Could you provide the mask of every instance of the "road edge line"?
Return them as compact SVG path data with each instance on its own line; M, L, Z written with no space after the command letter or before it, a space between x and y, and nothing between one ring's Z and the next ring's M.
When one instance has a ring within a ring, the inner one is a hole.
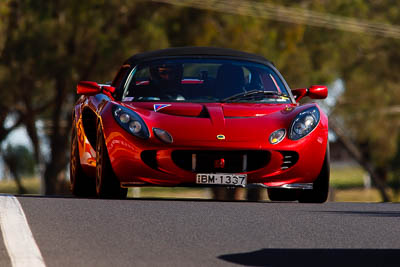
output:
M46 266L32 233L21 205L15 196L6 194L0 194L0 226L4 242L13 267L21 267L25 266L40 267L44 267Z

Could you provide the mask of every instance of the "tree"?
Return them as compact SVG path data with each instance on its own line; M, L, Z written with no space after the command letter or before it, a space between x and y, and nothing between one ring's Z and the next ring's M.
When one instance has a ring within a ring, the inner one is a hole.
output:
M396 155L399 130L397 114L390 112L392 106L397 105L400 92L397 88L400 57L397 40L364 35L252 17L144 1L113 0L104 2L99 0L81 1L55 0L42 6L38 1L20 0L5 0L0 2L0 61L0 142L18 125L24 124L33 144L36 161L45 163L44 178L47 194L53 194L56 190L57 176L64 171L68 161L68 146L73 104L76 98L75 89L77 82L81 80L109 81L121 63L133 53L172 46L201 45L227 47L261 54L275 63L293 88L304 87L314 84L327 84L338 78L343 80L347 89L332 115L342 122L346 133L362 152L364 158L381 178L390 175L388 162ZM395 24L400 24L400 12L395 6L383 1L371 2L365 0L350 2L342 0L323 2L315 0L299 1L273 1L280 5L295 6L333 14ZM51 146L49 155L40 155L40 144L36 127L37 120L45 121L49 126L45 134ZM15 124L5 127L4 121L12 114Z
M98 1L54 1L44 6L34 1L10 0L5 5L8 9L5 16L8 23L6 27L7 37L4 41L0 66L0 85L8 91L0 90L8 97L0 100L0 106L11 107L2 110L0 118L4 132L9 132L20 124L24 124L35 148L35 157L37 161L45 160L45 167L43 175L46 195L56 193L57 176L64 171L68 161L68 147L73 103L76 98L75 88L78 80L110 80L122 61L139 49L148 48L149 44L166 45L166 40L156 26L147 22L147 17L136 15L136 8L146 3L126 1L109 1L105 3ZM35 122L45 120L49 126L46 132L50 145L50 155L42 158L40 154L40 146ZM4 121L14 111L18 119L15 127L4 129ZM141 34L142 29L146 34Z
M19 195L20 194L24 194L28 192L23 186L21 182L21 175L32 175L34 172L34 161L32 153L24 146L20 145L14 146L8 144L6 148L2 154L3 160L13 177L17 185Z

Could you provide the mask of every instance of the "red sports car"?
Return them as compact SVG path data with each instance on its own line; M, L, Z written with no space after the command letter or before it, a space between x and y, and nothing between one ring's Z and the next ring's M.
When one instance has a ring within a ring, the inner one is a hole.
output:
M328 119L316 103L300 105L299 100L306 96L316 100L327 97L327 86L320 86L291 90L281 75L271 62L258 55L227 49L207 47L181 47L136 54L124 63L110 84L82 81L77 86L77 93L81 95L74 108L71 143L70 176L72 193L77 196L87 196L96 195L101 198L126 198L128 187L147 186L210 186L243 187L253 184L267 187L270 200L297 200L301 202L325 202L328 194L329 180Z

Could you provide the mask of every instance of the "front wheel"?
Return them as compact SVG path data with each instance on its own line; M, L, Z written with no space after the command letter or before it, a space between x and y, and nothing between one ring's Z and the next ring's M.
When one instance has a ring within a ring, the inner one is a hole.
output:
M321 170L317 178L313 183L313 190L303 190L299 197L299 202L304 203L323 203L327 201L329 190L330 167L329 145L326 152L323 165Z
M80 162L79 147L78 139L77 134L77 130L74 122L72 128L71 136L70 165L70 188L73 195L80 197L89 197L96 196L94 179L86 175L83 170Z
M127 188L121 188L118 180L112 169L112 168L108 154L101 125L102 124L98 123L97 128L96 154L96 193L99 198L110 198L117 199L126 198L127 192Z

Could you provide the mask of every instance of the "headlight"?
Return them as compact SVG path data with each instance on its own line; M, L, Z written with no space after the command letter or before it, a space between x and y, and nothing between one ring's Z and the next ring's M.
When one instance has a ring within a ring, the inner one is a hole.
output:
M129 128L132 133L136 134L140 133L140 132L142 128L142 126L140 122L136 120L134 120L129 123Z
M121 106L115 105L112 108L113 115L118 124L127 131L136 136L143 139L148 139L150 136L147 126L137 113L127 108Z
M290 128L289 134L289 138L293 140L298 140L309 134L318 125L320 118L320 114L318 108L314 107L307 109L299 113L293 121Z

